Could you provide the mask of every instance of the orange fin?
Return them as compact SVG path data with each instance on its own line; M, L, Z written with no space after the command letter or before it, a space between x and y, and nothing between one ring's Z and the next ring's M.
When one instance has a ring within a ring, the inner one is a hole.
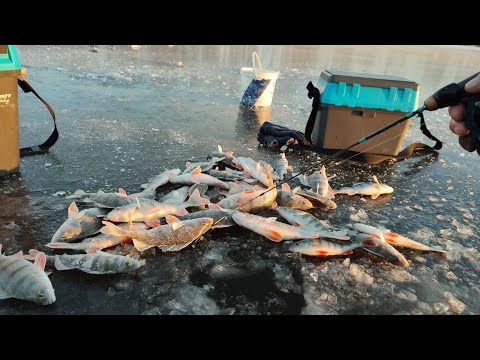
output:
M348 250L339 254L342 255L348 255L353 253L353 251L352 250Z
M179 207L174 213L175 215L180 216L184 216L188 214L188 211L183 207Z
M283 239L282 235L278 232L273 230L268 230L267 233L267 238L271 240L271 241L278 242L282 240Z
M191 172L192 175L196 175L201 174L201 170L202 171L200 166L196 168Z
M316 250L315 253L316 256L328 256L328 251L324 250Z
M77 206L75 202L73 202L69 205L68 212L68 217L73 217L78 214L79 211Z
M132 239L127 237L121 240L121 245L125 245L131 243L132 243Z
M178 218L173 215L168 215L165 217L167 224L170 224L177 221L181 221Z
M153 228L156 227L160 226L160 221L157 219L148 219L144 221L148 226Z
M123 188L119 188L118 195L122 197L127 197L127 193L126 192Z

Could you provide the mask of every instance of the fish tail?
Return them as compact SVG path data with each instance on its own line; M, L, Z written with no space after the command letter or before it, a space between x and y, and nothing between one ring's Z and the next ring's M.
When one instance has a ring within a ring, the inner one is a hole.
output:
M65 199L81 199L87 195L87 193L82 190L78 190L74 192L75 193L65 197L67 198Z
M102 222L105 226L100 229L100 232L106 234L118 236L128 236L131 232L127 230L122 229L119 227L107 221L102 221Z
M448 254L448 251L442 249L438 247L439 248L435 247L429 247L429 251L436 252L442 254Z
M187 201L182 204L184 208L191 207L195 207L209 204L210 202L209 200L201 197L198 189L195 189Z

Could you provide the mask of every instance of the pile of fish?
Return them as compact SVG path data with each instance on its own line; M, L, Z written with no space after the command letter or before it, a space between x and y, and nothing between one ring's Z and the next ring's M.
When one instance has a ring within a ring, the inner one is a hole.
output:
M50 242L46 246L54 250L67 249L84 253L74 255L64 254L49 256L32 248L27 256L20 252L10 256L0 255L0 299L13 297L46 305L55 302L55 295L49 279L43 270L47 265L59 271L76 269L91 274L110 274L131 272L145 265L145 260L140 260L141 252L156 246L163 252L173 252L182 250L200 238L209 230L233 226L241 226L265 237L274 242L286 240L298 240L289 247L289 251L314 256L348 255L356 248L362 248L394 264L408 267L408 260L394 247L405 247L425 251L446 252L440 249L430 247L389 231L358 223L352 225L347 229L336 229L304 210L318 208L328 211L336 208L335 197L340 194L369 196L373 199L394 192L393 188L378 181L377 177L373 175L373 182L363 182L335 190L330 185L325 166L309 175L298 176L301 184L292 190L284 180L293 170L283 152L273 166L265 162L239 156L235 157L232 152L224 152L219 145L218 150L208 154L206 162L186 163L185 169L169 169L150 179L141 192L128 194L122 189L115 193L87 193L79 189L68 198L94 206L80 211L74 201L68 208L68 218L53 235ZM131 242L138 255L115 255L103 249L127 247ZM275 210L287 223L277 221L276 217L264 217L257 214L267 210ZM177 185L175 189L167 193L159 194L160 187L168 184Z

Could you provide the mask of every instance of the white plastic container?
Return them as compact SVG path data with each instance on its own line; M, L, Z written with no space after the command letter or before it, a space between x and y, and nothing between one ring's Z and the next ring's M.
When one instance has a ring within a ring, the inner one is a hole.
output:
M253 51L252 56L253 67L241 67L241 93L242 95L241 104L244 105L260 107L266 107L271 106L276 83L279 73L275 71L263 69L258 54ZM258 67L257 69L256 62L258 62Z

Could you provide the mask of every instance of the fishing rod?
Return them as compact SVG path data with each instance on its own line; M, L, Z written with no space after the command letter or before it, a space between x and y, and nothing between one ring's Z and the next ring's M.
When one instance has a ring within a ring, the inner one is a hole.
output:
M433 111L460 103L467 103L467 110L465 120L465 124L475 138L480 141L480 99L478 95L472 94L465 91L465 85L480 73L476 73L458 83L452 83L445 86L438 90L424 101L424 105L414 111L407 114L401 118L385 126L358 140L353 144L330 155L316 163L310 166L305 170L275 185L270 186L267 190L242 204L239 205L231 211L235 211L272 190L323 164L333 158L341 155L354 147L363 143L393 127L413 117L422 113L426 110ZM229 215L224 215L211 226L213 227ZM352 156L351 158L360 154L361 152Z

